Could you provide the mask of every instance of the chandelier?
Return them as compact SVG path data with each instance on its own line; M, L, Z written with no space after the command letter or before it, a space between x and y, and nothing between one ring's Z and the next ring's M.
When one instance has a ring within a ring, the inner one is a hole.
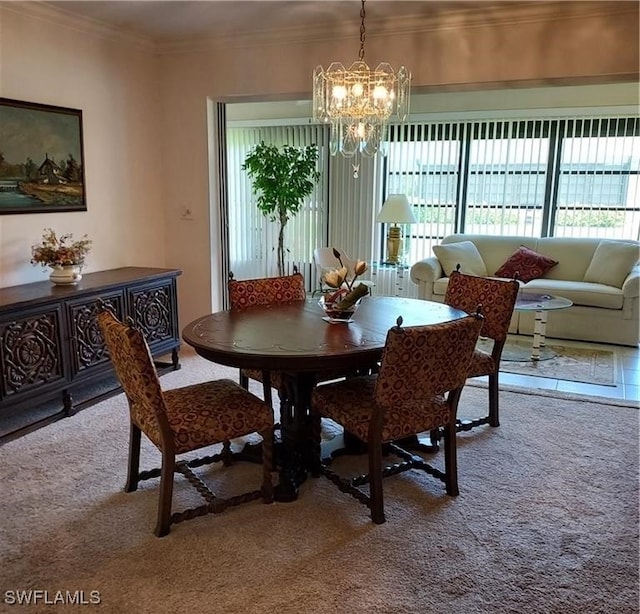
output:
M400 122L405 120L409 109L409 93L411 74L403 65L395 72L387 62L380 63L373 71L364 61L365 23L365 0L362 0L359 59L347 69L339 62L333 62L326 70L321 66L316 67L313 77L313 120L330 124L330 155L341 153L346 159L357 155L372 157L380 150L387 138L388 121L394 113ZM357 165L354 165L354 175L357 175Z

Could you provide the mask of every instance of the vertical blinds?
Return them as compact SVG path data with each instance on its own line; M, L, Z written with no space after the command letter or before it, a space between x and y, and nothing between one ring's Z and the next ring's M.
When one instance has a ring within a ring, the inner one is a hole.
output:
M309 290L314 282L315 272L311 264L311 257L314 248L324 245L328 211L327 153L326 133L322 126L305 125L301 126L273 126L227 129L229 226L229 251L230 269L238 279L272 276L277 274L277 247L278 225L264 216L257 208L250 179L242 167L247 154L261 141L278 146L287 145L301 147L314 144L318 146L321 179L313 193L304 202L298 214L290 219L285 229L284 245L285 249L286 273L292 273L295 266L304 274Z
M638 117L548 117L480 121L416 122L390 126L387 158L364 159L329 157L325 126L302 125L228 128L227 137L230 268L239 279L276 274L277 224L270 222L258 211L247 174L240 169L248 152L259 142L300 146L314 143L319 146L321 181L298 215L289 222L285 233L286 260L290 272L295 264L305 276L309 291L318 287L312 256L314 248L331 245L372 263L385 259L385 227L374 220L387 194L407 193L418 223L404 226L403 259L408 264L432 255L431 247L454 232L527 236L583 236L640 240L640 129ZM354 178L354 165L358 166L358 178Z
M522 119L437 123L417 123L392 127L385 180L387 192L405 192L414 208L417 224L405 228L405 260L412 262L431 255L431 247L448 234L456 232L528 236L590 236L606 238L640 239L640 196L638 180L640 169L640 135L638 117L600 118Z

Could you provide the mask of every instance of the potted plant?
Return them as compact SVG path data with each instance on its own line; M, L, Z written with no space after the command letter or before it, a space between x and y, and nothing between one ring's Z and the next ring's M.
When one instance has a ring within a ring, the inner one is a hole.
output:
M50 280L54 283L64 285L75 284L82 278L81 271L85 259L91 248L92 241L85 235L79 240L73 242L73 235L69 233L58 236L52 228L46 228L43 234L41 243L32 246L31 264L39 264L44 267L49 267L53 269L50 275Z
M320 174L317 169L318 151L316 144L300 148L286 145L281 148L261 142L246 157L242 169L246 171L251 179L254 191L257 195L257 207L263 214L279 224L277 256L278 275L284 275L284 231L289 219L297 214L304 199L312 193L315 185L320 178Z

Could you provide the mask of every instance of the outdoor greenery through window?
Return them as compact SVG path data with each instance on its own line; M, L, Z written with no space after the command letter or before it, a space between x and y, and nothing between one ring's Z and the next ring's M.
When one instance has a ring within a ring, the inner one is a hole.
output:
M407 193L419 223L406 228L405 260L409 263L431 255L431 247L447 235L454 233L538 236L585 236L636 240L640 238L640 128L638 118L603 118L509 120L477 122L415 123L391 127L387 158L384 162L385 193Z

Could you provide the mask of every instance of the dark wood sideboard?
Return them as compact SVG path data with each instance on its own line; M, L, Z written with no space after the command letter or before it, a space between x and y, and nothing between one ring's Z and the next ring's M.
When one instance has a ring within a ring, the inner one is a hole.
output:
M160 372L179 369L178 352L180 345L177 305L177 278L182 271L173 269L127 267L86 274L76 286L55 286L49 280L0 289L0 444L78 411L118 392L119 388L96 320L99 299L112 308L120 319L130 316L146 337L155 360L167 355L170 359L156 363Z

